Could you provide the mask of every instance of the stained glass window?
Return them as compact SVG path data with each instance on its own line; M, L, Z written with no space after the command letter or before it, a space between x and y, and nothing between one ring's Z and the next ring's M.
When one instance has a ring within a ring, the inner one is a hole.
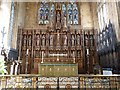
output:
M73 20L71 19L73 19L72 12L73 11L72 8L72 4L68 4L68 24L73 24Z
M45 13L44 24L50 23L49 22L49 4L47 4L49 3L45 4Z
M73 7L73 22L74 20L73 24L78 24L78 9L76 4L74 2Z
M63 18L65 17L67 21L68 24L78 24L79 19L77 18L79 18L78 15L78 8L76 3L72 2L68 4L64 3L62 3L61 6L62 7L61 10L63 11L61 11L63 15L60 15L64 17ZM39 24L45 24L49 23L50 19L53 19L54 17L55 8L55 4L51 4L51 7L50 4L45 2L41 2L40 5L39 12L38 21L39 19Z
M68 6L68 24L78 24L78 11L77 4L75 3L69 3Z
M62 8L63 16L66 17L66 5L64 4L62 4Z
M39 15L38 13L39 17L38 15L39 24L45 24L49 23L49 4L44 2L41 2L40 5L39 12L38 10Z
M51 17L55 16L54 15L54 11L55 9L54 4L52 4L51 9Z

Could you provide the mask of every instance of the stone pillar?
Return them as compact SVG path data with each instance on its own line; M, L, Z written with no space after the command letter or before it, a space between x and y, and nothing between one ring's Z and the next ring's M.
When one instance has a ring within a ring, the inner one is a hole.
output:
M4 37L4 42L5 40L4 44L4 47L5 49L9 47L7 45L9 32L9 28L10 14L11 6L11 2L6 2L2 0L0 2L0 37L2 37L1 30L2 30L4 26L4 32L6 33ZM0 40L0 47L1 45L1 40L2 38Z
M18 26L23 27L24 27L25 11L25 3L23 2L18 2L16 3L15 4L15 8L14 17L14 21L12 33L12 37L11 48L15 48L16 50L17 46L17 36L18 30ZM16 43L15 44L15 42L16 42Z

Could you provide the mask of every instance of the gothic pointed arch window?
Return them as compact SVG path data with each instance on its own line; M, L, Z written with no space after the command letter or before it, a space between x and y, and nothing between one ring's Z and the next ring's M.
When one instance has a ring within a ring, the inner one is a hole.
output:
M49 23L49 4L47 2L45 5L45 18L44 22L45 24Z
M49 23L49 4L45 2L41 2L40 5L40 7L38 13L38 23L41 24L45 24Z
M66 4L68 3L61 3L62 9L61 8L62 12L62 15L61 15L64 19L65 17L65 19L68 24L68 25L72 25L79 24L79 14L78 16L79 13L77 5L75 2L70 3ZM55 9L56 11L55 4L55 3L50 4L50 3L45 2L41 2L40 5L38 12L38 23L41 24L47 24L51 21L49 20L53 20L55 15L54 16Z
M79 19L78 18L78 8L76 3L69 3L68 6L68 24L75 24L73 25L78 24Z
M78 24L78 9L76 4L74 2L73 7L73 24Z
M72 18L73 20L72 13L73 10L72 9L72 4L68 4L68 24L73 24L73 21Z

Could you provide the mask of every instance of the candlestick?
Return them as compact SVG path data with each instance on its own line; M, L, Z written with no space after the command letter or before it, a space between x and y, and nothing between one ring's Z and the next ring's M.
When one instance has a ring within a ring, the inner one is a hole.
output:
M89 49L87 49L87 55L89 55Z
M28 55L26 55L26 68L25 72L27 75L28 67Z
M40 63L43 63L43 56L44 52L42 50L42 62Z
M25 72L27 75L28 71L28 57L29 49L27 49L26 58L26 68Z
M57 61L59 61L59 57L57 55Z

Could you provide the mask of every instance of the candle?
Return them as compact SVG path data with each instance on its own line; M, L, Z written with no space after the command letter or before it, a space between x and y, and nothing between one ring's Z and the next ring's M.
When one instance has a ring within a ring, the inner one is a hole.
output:
M89 49L87 49L87 55L89 55Z
M18 65L19 65L17 61L17 65L15 67L15 75L17 75Z
M73 63L75 63L75 56L73 59Z
M29 49L27 49L27 56L29 52Z
M40 63L43 63L43 56L44 52L42 50L42 62Z
M13 75L14 63L13 61L13 64L11 66L10 75Z

